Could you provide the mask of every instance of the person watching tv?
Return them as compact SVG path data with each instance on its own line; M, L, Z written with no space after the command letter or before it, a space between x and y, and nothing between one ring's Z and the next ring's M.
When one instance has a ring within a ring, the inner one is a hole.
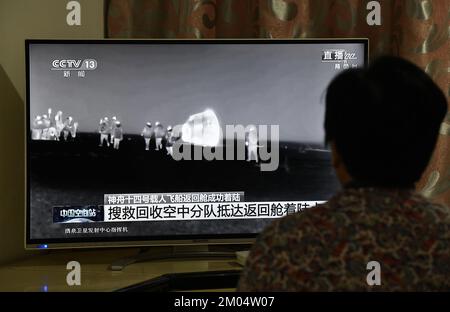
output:
M250 252L238 286L241 291L450 291L450 211L448 207L432 203L415 191L415 185L421 177L431 157L438 138L440 126L447 112L447 101L445 95L426 73L410 62L397 57L384 56L374 61L368 68L346 70L336 77L328 87L326 95L325 132L325 141L331 147L333 167L344 188L326 203L277 220L260 234ZM370 282L368 263L377 262L378 278L376 283Z

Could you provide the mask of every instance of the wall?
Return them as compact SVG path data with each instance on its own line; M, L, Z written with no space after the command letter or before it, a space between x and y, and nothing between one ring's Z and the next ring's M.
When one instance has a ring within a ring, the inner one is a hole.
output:
M68 1L64 0L0 0L0 116L3 120L0 124L0 264L26 256L24 249L24 210L25 200L24 162L25 158L24 151L24 113L25 109L24 102L26 96L25 85L25 67L24 40L36 38L50 39L65 38L103 38L104 30L103 9L103 0L79 0L81 7L81 26L68 26L66 22L66 5Z

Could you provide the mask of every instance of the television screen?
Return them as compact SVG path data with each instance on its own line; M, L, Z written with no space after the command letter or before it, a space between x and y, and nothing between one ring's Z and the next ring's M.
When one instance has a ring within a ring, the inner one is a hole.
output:
M207 241L254 237L274 219L312 207L326 200L340 188L331 165L331 154L324 142L324 98L327 85L335 75L346 69L363 67L367 62L367 40L350 39L346 40L155 40L131 41L27 40L27 243L29 247L71 246L82 243L167 242L203 239Z

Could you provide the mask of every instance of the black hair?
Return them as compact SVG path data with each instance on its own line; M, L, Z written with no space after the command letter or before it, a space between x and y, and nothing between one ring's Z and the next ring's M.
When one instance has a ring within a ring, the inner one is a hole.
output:
M385 56L374 61L368 68L347 70L336 77L328 87L326 97L325 131L327 143L333 142L343 162L354 181L375 186L398 187L414 185L421 177L431 157L438 138L440 126L447 112L447 100L443 92L424 71L409 61L397 57Z

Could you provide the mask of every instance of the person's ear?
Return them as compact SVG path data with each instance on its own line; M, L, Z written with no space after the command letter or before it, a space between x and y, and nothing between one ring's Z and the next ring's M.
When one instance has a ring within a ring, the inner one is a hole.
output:
M332 159L332 166L333 166L337 176L343 186L349 183L352 179L338 151L334 142L331 142L330 147L331 145Z
M337 169L342 165L342 161L340 156L336 148L336 146L334 142L331 142L330 145L331 150L332 154L332 166L336 169Z

